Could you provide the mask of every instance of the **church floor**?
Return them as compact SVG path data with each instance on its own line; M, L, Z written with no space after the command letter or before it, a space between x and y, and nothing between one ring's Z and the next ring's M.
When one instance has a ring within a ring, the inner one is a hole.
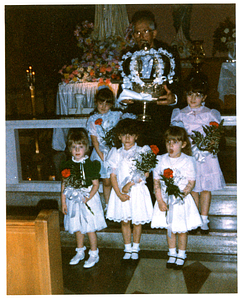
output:
M92 269L83 269L84 260L74 266L69 265L69 261L75 254L75 248L63 247L62 251L64 290L65 294L80 294L84 295L99 294L177 294L200 293L207 293L211 294L218 293L237 293L237 259L235 255L225 255L189 253L183 270L177 271L166 268L166 252L156 251L140 251L140 259L137 261L122 261L123 251L120 249L100 249L100 260ZM88 256L86 250L86 260Z

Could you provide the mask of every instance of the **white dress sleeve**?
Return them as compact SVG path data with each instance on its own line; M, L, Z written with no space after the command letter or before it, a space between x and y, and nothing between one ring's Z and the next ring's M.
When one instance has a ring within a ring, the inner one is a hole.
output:
M186 172L186 178L189 180L195 180L196 178L196 165L194 157L187 156L189 157L187 157Z
M97 131L95 124L94 117L92 116L88 119L87 124L87 128L89 136L93 135L94 136L98 136Z
M174 126L184 127L181 115L180 110L179 108L175 108L172 112L171 121L171 125Z
M215 109L211 109L210 113L211 121L214 121L218 123L218 125L221 121L221 115L219 111Z
M157 155L157 159L158 161L156 166L153 170L153 179L157 179L159 180L161 179L160 174L161 176L161 171L162 159L161 155Z
M106 163L108 168L108 173L110 174L112 173L117 174L116 169L117 171L118 165L118 152L117 148L113 147L109 152L108 156L107 157Z

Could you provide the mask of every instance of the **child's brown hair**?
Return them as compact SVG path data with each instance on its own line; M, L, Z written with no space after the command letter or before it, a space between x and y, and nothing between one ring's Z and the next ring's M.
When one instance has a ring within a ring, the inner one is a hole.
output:
M165 133L165 140L166 142L170 140L182 141L184 143L185 141L186 145L184 148L182 148L182 152L190 156L192 155L191 146L191 144L187 133L185 129L181 127L175 126L170 126Z
M67 141L67 145L69 152L73 143L80 144L84 145L86 148L86 153L90 152L89 151L89 141L87 131L83 128L74 128L70 129L68 134Z
M99 90L98 91L95 96L95 102L97 105L97 102L103 102L105 101L110 104L114 105L115 101L115 97L113 92L108 88L103 88Z

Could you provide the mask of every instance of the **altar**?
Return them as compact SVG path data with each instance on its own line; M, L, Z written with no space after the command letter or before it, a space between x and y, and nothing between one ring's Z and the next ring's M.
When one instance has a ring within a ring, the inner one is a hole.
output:
M81 82L67 84L63 82L58 84L58 88L56 102L56 115L69 115L76 114L74 110L78 108L76 98L76 94L82 94L85 96L82 104L84 109L89 107L89 110L85 110L90 112L90 108L94 108L94 103L95 95L98 89L99 83L97 82L87 82L79 83ZM111 84L110 85L113 90L116 99L119 86L119 84Z

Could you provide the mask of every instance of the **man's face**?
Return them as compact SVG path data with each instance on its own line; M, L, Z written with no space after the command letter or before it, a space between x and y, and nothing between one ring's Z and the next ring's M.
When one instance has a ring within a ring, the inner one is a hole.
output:
M157 33L157 31L156 30L152 30L148 22L146 21L139 21L141 22L137 22L134 29L134 33L133 36L136 43L141 50L143 44L148 42L151 48L152 47L154 46L154 38L156 37Z

